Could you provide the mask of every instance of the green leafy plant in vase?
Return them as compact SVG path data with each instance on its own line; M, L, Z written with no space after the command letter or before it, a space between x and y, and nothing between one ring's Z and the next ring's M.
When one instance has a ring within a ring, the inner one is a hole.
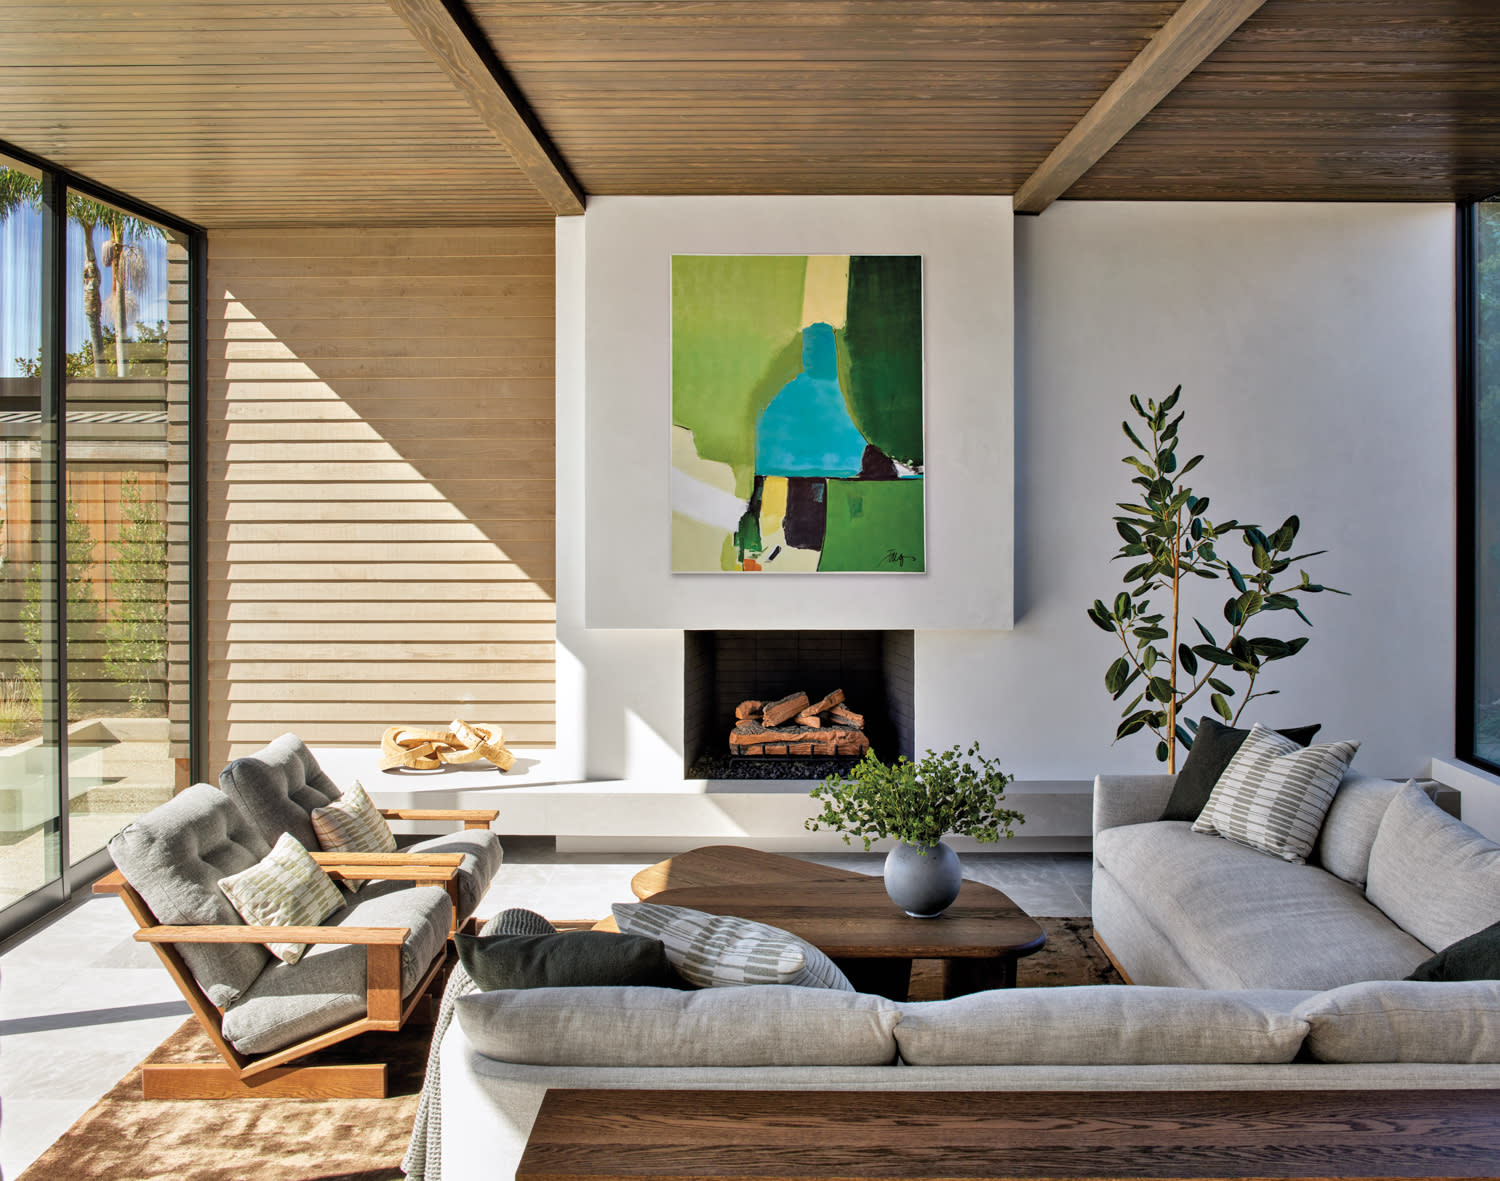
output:
M962 874L958 857L942 838L952 833L988 843L1015 836L1012 826L1025 823L1022 813L1004 808L1006 786L1015 780L993 760L982 757L975 742L965 755L959 745L939 754L929 749L917 763L901 756L888 765L869 749L846 775L831 775L811 790L811 797L822 804L822 812L804 823L809 831L840 831L846 845L859 836L867 852L874 840L892 838L899 842L887 855L884 870L886 890L896 904L913 917L936 918L951 905L961 888Z
M1306 635L1283 639L1256 632L1270 612L1290 611L1311 627L1299 596L1345 592L1313 582L1297 565L1326 551L1292 552L1302 523L1291 515L1272 533L1234 519L1213 524L1208 517L1209 497L1198 497L1182 479L1205 458L1197 454L1179 466L1176 453L1184 412L1173 413L1182 392L1180 384L1160 403L1129 397L1140 430L1124 420L1121 429L1135 450L1121 461L1134 470L1140 500L1116 504L1124 513L1113 520L1123 544L1113 559L1130 563L1122 578L1126 586L1109 604L1098 598L1086 611L1096 626L1117 636L1124 648L1105 671L1105 687L1116 701L1131 693L1116 732L1116 741L1146 729L1157 735L1156 758L1175 773L1178 742L1190 750L1198 724L1185 716L1184 709L1199 694L1226 724L1236 725L1249 702L1279 692L1257 686L1265 666L1294 656L1309 643ZM1182 622L1187 585L1227 577L1234 589L1221 608L1226 629L1212 630L1194 616L1195 636L1188 636ZM1239 567L1218 547L1237 534L1246 550ZM1230 704L1237 691L1227 677L1246 678L1236 709ZM1160 591L1170 598L1166 611L1154 609L1152 596Z

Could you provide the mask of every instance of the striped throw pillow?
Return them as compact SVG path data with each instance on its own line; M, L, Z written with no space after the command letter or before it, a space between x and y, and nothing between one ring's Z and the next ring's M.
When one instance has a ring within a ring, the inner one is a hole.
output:
M662 941L669 962L684 979L700 987L765 985L780 984L854 991L852 984L822 951L791 933L772 926L737 917L714 915L689 908L648 903L616 904L611 908L621 932L654 937Z
M397 850L396 840L388 823L371 801L359 782L355 781L338 799L311 812L311 822L322 849L326 852L389 853ZM362 883L348 882L351 889Z
M1290 739L1257 723L1218 779L1201 814L1192 826L1195 832L1220 835L1232 841L1298 864L1304 862L1315 844L1327 810L1360 744L1353 741L1322 743L1302 748Z
M332 880L293 836L283 833L267 856L255 865L220 880L219 887L247 924L277 926L318 926L345 903L343 897ZM268 950L288 964L296 964L310 945L298 943L267 943Z

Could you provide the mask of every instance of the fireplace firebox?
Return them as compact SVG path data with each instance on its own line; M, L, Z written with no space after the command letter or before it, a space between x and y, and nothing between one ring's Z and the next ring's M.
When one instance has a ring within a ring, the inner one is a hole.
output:
M830 631L715 630L685 632L684 689L684 759L687 778L817 779L856 761L851 743L841 743L847 753L784 753L774 738L765 745L773 755L742 741L736 750L729 738L746 719L745 703L795 702L804 693L811 707L842 690L843 701L822 711L822 724L830 728L847 725L847 716L857 710L863 740L882 758L914 757L914 647L912 631L870 630Z

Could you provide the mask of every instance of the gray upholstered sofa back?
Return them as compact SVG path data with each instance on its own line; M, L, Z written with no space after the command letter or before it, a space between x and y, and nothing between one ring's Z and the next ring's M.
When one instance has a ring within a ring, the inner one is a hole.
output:
M220 788L255 826L266 841L272 843L287 832L309 850L320 849L310 818L311 811L341 797L339 789L298 736L287 732L255 754L232 761L219 775Z
M240 925L242 920L218 887L220 879L254 865L269 853L270 846L227 797L207 784L195 785L128 825L108 843L111 856L128 883L139 893L158 921L168 925ZM177 948L201 987L215 1004L223 1008L233 1003L255 981L271 956L260 944L180 944Z

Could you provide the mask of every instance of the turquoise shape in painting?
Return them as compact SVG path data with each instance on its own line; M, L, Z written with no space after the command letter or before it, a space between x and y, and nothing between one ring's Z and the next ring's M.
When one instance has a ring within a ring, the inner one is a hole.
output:
M834 331L827 323L815 323L802 330L803 372L785 385L759 415L756 428L756 473L761 475L795 477L842 477L859 475L867 441L852 421L838 379Z

